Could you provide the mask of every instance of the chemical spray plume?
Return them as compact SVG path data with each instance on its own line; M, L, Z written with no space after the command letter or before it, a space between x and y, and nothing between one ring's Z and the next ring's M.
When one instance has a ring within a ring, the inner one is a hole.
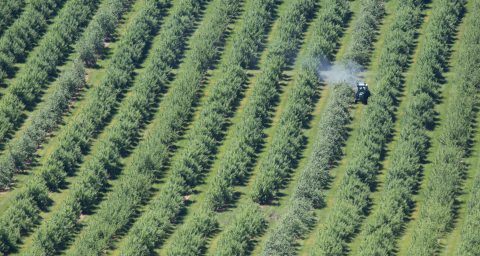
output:
M320 64L317 69L317 73L321 81L322 79L327 84L332 84L330 85L341 83L346 83L353 86L359 81L363 78L359 75L363 71L362 66L353 61L350 60L332 64L329 62L323 61L319 62Z

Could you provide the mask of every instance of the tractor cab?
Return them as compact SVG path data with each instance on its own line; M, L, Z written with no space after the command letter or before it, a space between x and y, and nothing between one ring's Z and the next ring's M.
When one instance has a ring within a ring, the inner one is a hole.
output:
M368 97L370 96L370 92L368 88L368 85L364 82L357 82L356 87L357 85L357 88L355 96L355 102L356 104L359 100L360 101L364 104L367 104L368 102Z

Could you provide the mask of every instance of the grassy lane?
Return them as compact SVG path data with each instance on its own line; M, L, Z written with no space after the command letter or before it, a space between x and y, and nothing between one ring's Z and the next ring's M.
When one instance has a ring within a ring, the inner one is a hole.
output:
M298 162L298 165L292 173L291 180L285 188L281 189L279 193L280 197L276 199L275 203L264 205L262 208L265 212L267 216L271 216L270 221L274 224L276 220L275 216L278 216L284 209L297 183L300 172L305 166L309 156L313 149L313 146L318 129L319 129L318 124L324 111L326 105L330 96L332 87L328 86L321 86L318 93L319 97L315 104L314 110L312 111L310 124L304 129L306 140L305 148L301 157ZM341 58L342 54L345 50L349 35L347 31L351 30L351 26L346 26L343 36L338 44L339 46L335 59ZM278 123L281 111L279 111L272 120L272 125L265 131L268 136L266 145L271 144L271 140ZM350 16L354 18L360 7L359 1L352 1L350 4ZM281 105L277 108L283 110L289 93L288 89L282 96L283 101L280 99ZM305 42L312 36L312 30L308 30L306 33ZM294 73L296 69L285 72L287 75ZM265 158L266 153L265 151L261 153L260 158ZM291 84L291 79L286 79L285 84ZM301 55L306 49L303 45ZM352 18L351 18L347 24L351 24ZM260 240L264 238L264 236L260 236ZM298 68L299 63L294 66ZM301 60L296 61L301 62Z
M478 123L480 119L480 113L477 113L476 121L477 125L476 135L472 137L472 148L470 152L470 157L465 161L468 167L467 171L464 178L465 182L462 189L463 193L458 196L458 210L457 215L452 232L447 235L442 241L442 249L440 255L450 256L458 253L463 235L467 233L463 228L466 222L467 207L469 200L476 200L472 197L475 187L475 183L478 183L480 172L480 131L478 128ZM459 67L465 61L459 53L461 50L462 46L468 45L467 47L476 47L477 50L473 49L467 50L463 49L464 52L478 52L478 46L469 45L465 42L465 34L468 25L472 26L472 24L467 24L468 19L474 19L472 15L475 15L475 11L479 11L480 2L477 0L473 1L469 1L466 7L466 17L463 21L458 30L458 37L453 47L451 70L445 76L447 83L443 92L445 103L441 105L439 109L440 115L439 120L445 120L445 114L448 110L448 105L446 102L450 102L456 98L447 96L454 95L454 91L459 89L456 87ZM434 152L438 149L439 130L433 136L435 142L431 151ZM470 229L475 229L475 226L471 226ZM478 17L478 12L476 16Z
M51 205L48 211L41 213L42 222L42 226L39 227L40 230L44 229L46 223L52 222L52 218L59 218L58 213L61 208L64 207L65 201L72 193L72 188L70 185L68 188L53 192L51 195ZM127 24L129 24L145 3L144 1L138 1L132 8L132 10L125 15L124 19L116 29L116 31L112 36L112 41L105 45L108 46L107 52L114 52L119 48L117 48L119 40L115 40L123 37L126 31ZM105 67L109 65L111 59L107 57L112 54L110 54L99 56L101 59L96 63L95 67L88 68L87 73L87 77L93 72L106 72ZM20 249L18 253L25 253L29 249L31 249L32 242L39 230L35 230L38 231L29 235ZM88 97L88 89L98 86L101 80L94 80L88 79L88 88L82 92L82 97ZM82 175L67 177L67 184L74 184L78 183L83 179ZM79 111L86 102L84 99L76 102L78 106L74 109L75 115L77 115ZM46 146L47 150L51 151L59 144L55 142L56 137L51 144ZM88 162L92 158L92 154L85 156L84 162ZM73 120L70 114L66 119L65 123L68 123ZM122 3L111 1L112 4L120 5L126 2ZM45 161L45 157L39 160L41 161ZM137 69L136 74L141 70Z
M97 8L98 1L94 0L71 0L66 3L64 7L60 12L56 21L43 38L34 52L31 58L28 58L25 67L14 84L10 85L4 96L0 100L0 142L3 146L11 137L12 132L18 129L21 123L25 121L25 113L29 113L37 103L44 90L50 83L53 77L58 74L57 66L61 65L65 61L72 49L73 43L77 40L79 35L78 31L82 31Z
M13 179L13 188L22 187L30 178L37 166L45 163L45 152L51 152L59 143L49 143L55 140L56 133L61 130L71 119L72 113L78 112L79 106L83 105L85 93L93 86L89 75L94 72L105 72L104 65L112 49L115 48L116 42L105 44L106 47L96 47L104 44L104 36L114 39L120 35L123 25L119 26L115 35L115 27L103 27L98 24L108 22L117 24L122 15L128 10L131 3L129 0L105 0L100 6L98 12L94 17L75 46L75 51L70 55L66 64L59 68L60 77L47 89L40 102L28 117L26 121L7 145L7 150L0 157L0 172L9 172ZM0 213L2 208L15 192L1 194L0 201ZM92 56L87 58L92 65L98 57L99 59L94 68L85 69L84 64L87 60L81 53L86 53Z
M228 0L216 0L207 8L205 17L190 41L191 50L187 52L185 60L171 86L169 91L160 104L159 117L154 121L157 126L149 132L132 156L132 160L124 169L124 173L118 186L114 187L112 193L102 202L97 213L91 218L71 249L70 253L78 255L95 254L108 248L111 240L125 234L137 216L136 212L151 195L150 189L155 179L163 175L164 165L170 156L169 149L182 132L194 109L194 102L201 91L206 72L210 69L217 59L229 25L238 12L239 3ZM148 240L145 246L137 243L133 244L134 248L126 247L124 253L129 254L148 253L159 237L154 235L147 236ZM167 201L167 203L177 204L177 200ZM157 223L153 223L147 226L153 228ZM177 3L190 3L187 1L181 1ZM96 239L100 234L103 239ZM140 247L140 251L134 249ZM147 232L153 230L148 228Z
M411 57L411 64L409 69L404 73L404 87L400 97L400 103L397 112L396 111L397 120L401 120L406 108L411 100L406 96L412 89L412 82L415 71L414 67L417 60L418 50L424 43L425 39L424 34L431 12L431 2L424 7L424 16L422 24L418 30L416 47L415 47L413 55ZM385 157L381 163L382 167L377 176L377 185L376 189L371 196L372 202L370 212L374 212L378 207L378 203L380 199L380 193L383 189L386 172L391 166L391 153L397 144L400 128L400 122L396 121L393 132L393 140L386 146ZM362 236L359 235L354 238L350 244L350 249L353 255L358 252ZM362 225L362 227L372 220L375 215L369 214ZM361 231L364 228L360 228Z
M48 156L46 161L28 184L19 193L12 205L1 218L3 235L2 243L8 244L5 248L12 247L15 241L19 240L15 235L25 233L33 228L39 219L39 211L48 209L49 203L49 192L65 186L65 178L75 172L76 167L88 147L93 134L105 124L114 109L116 100L121 94L122 89L128 88L135 67L142 59L143 51L147 49L147 44L158 27L162 12L166 8L165 3L158 1L150 1L145 5L130 25L128 32L119 45L119 50L112 58L112 65L108 66L107 76L102 80L101 85L91 90L92 94L88 97L87 104L83 105L75 122L70 123L60 132L61 139L58 147ZM47 252L41 252L43 248L36 248L33 252L42 254L47 253L51 250L56 249L57 245L48 244L49 248L44 248ZM63 239L64 234L60 233L53 239ZM68 228L59 224L56 228ZM79 210L73 207L72 211ZM54 44L48 47L55 47ZM18 218L20 212L21 219ZM16 221L12 222L13 217ZM54 55L54 59L58 57Z
M329 129L334 133L321 135L321 147L314 139L320 131L325 134L326 129L319 129L319 116L324 116L321 126L335 127L349 119L346 108L350 106L349 101L353 101L350 85L339 86L334 89L330 86L320 86L317 72L312 73L304 61L311 58L317 61L314 65L319 65L318 56L322 56L330 62L334 60L342 38L342 33L348 25L350 14L350 3L342 1L321 1L319 11L307 33L306 39L294 70L296 75L290 88L286 93L288 98L280 106L281 114L276 116L273 127L274 133L270 133L267 148L275 144L279 147L279 138L295 145L300 142L301 147L293 150L300 152L286 154L282 153L273 153L272 148L260 160L255 172L257 183L260 177L268 175L285 175L281 186L272 186L273 191L269 192L273 197L272 201L261 206L270 228L259 238L253 254L278 255L293 254L297 248L296 243L309 235L305 223L313 220L309 218L319 206L321 188L319 184L323 174L332 167L325 168L324 162L334 163L331 157L326 156L320 148L324 146L333 149L328 154L334 158L341 156L341 150L331 148L326 141L334 137L340 140L334 145L341 145L340 138L346 139L347 127L336 129ZM272 172L271 166L265 164L268 159L277 157L290 159L285 163L293 163L287 170L284 164L281 170L292 173L285 174ZM299 94L304 93L309 90L316 90L316 95L312 98L302 95L303 101L297 98ZM295 122L303 123L303 127L295 126L290 127L286 119ZM297 105L305 104L301 107L306 110L300 111L292 107L292 101ZM313 150L317 156L322 155L320 162L310 157ZM297 112L296 118L291 118L292 111ZM291 147L280 143L280 148L287 148ZM313 121L307 118L301 114L311 116ZM293 127L299 131L293 133ZM329 110L325 110L326 102ZM306 99L312 100L306 103ZM308 164L304 161L308 158ZM297 169L296 164L300 163Z
M188 127L185 137L176 144L177 150L172 158L170 170L177 168L181 162L185 161L186 156L192 156L192 154L185 153L192 149L192 144L198 148L219 143L225 130L229 124L229 117L242 97L247 79L245 68L255 66L258 52L245 49L247 45L253 49L262 49L264 31L268 30L270 19L275 9L273 1L255 0L248 0L243 7L244 15L240 17L236 23L231 25L230 32L232 36L227 40L224 52L217 68L208 72L210 77L208 83L200 100L192 121ZM203 197L201 193L206 188L205 184L199 184L188 198L188 206L185 210L187 216L180 216L178 221L188 217L188 213L195 211L197 205L196 201ZM194 154L205 157L192 157L196 159L210 159L216 152L215 146L209 146L207 150L198 151ZM132 240L132 235L121 240L118 247L126 248L126 244ZM200 167L200 173L202 168L208 169L208 163L201 160L195 160L206 167ZM167 248L171 240L169 237L164 243ZM200 130L208 136L202 137L198 136ZM246 34L254 34L258 36L245 38ZM120 254L119 248L113 252L114 256ZM232 67L241 67L244 71ZM222 108L218 108L221 104Z
M437 126L442 126L442 120L444 120L447 112L448 102L452 100L450 96L455 88L455 81L451 79L455 78L456 71L452 68L458 61L458 51L460 46L458 38L452 48L452 58L449 67L449 72L444 75L446 82L442 88L442 99L440 103L435 106L435 111L437 114ZM415 224L415 221L418 215L419 206L425 198L421 192L425 187L425 182L420 183L420 191L414 195L415 206L412 212L411 218L406 224L404 233L399 241L400 255L403 255L411 239L411 230ZM442 130L438 127L432 131L427 132L431 142L431 145L428 151L427 159L425 162L423 172L423 181L430 175L432 168L433 153L440 147L439 138ZM424 43L425 37L423 36L425 27L428 23L428 17L431 16L431 9L426 10L426 18L423 27L420 32L418 50ZM410 84L413 76L413 70L407 73L407 84ZM459 32L456 34L461 34L465 27L463 22L459 27ZM416 57L414 59L413 65L415 65ZM408 101L407 97L406 101Z
M459 196L458 201L459 201L457 217L452 231L442 241L443 246L439 254L445 256L462 255L458 252L462 243L462 237L470 230L475 230L479 224L466 227L467 224L466 219L469 202L475 200L474 193L478 193L480 177L480 130L477 128L476 134L472 142L473 143L470 157L466 161L467 165L469 166L468 171L465 175L465 182L463 186L463 193ZM480 112L477 113L476 122L478 124L480 120ZM479 211L479 207L471 212ZM470 255L474 256L474 254Z
M353 144L357 136L357 132L360 125L360 121L363 117L365 106L361 104L357 104L352 112L352 121L348 127L351 132L345 144L344 151L344 156L335 168L330 171L332 179L329 189L325 193L325 207L316 210L315 214L318 220L314 229L309 235L299 242L300 252L301 255L306 255L316 243L318 231L321 227L334 201L334 196L338 190L340 182L344 178L346 162L354 153ZM361 74L371 89L375 88L374 78L375 74L378 69L378 59L385 40L384 36L385 32L389 27L394 17L391 13L395 8L397 1L390 1L385 5L386 15L379 29L379 35L374 45L370 64L368 68ZM344 59L349 47L352 43L352 36L353 25L360 14L360 1L354 1L351 6L352 16L350 24L346 30L338 51L336 57L337 60ZM307 147L305 156L308 156L309 148L314 145L311 142ZM306 159L300 163L298 170L306 164ZM318 116L316 115L313 117L318 120L321 118L321 111ZM282 204L280 204L280 211L282 208ZM311 123L319 123L315 121ZM320 98L320 103L323 101ZM290 192L285 193L290 195Z
M409 248L413 243L413 237L419 234L418 226L427 224L421 221L421 211L428 219L428 209L432 209L432 199L425 194L429 192L433 193L430 183L439 181L438 177L448 177L449 182L459 182L465 178L474 177L476 162L473 155L466 159L466 166L472 165L467 169L463 167L463 153L459 153L454 157L450 157L448 161L454 165L447 172L439 175L439 163L445 163L445 159L442 153L452 151L450 144L453 138L449 134L456 133L466 134L470 131L464 131L465 123L460 129L451 123L461 123L468 122L466 114L470 112L469 102L471 95L462 97L457 94L467 90L468 86L473 87L467 83L478 84L478 76L474 77L469 75L478 72L472 69L478 68L478 64L464 64L477 58L476 63L478 62L478 32L466 32L467 29L471 30L478 29L478 18L474 13L478 14L478 1L469 1L466 7L466 17L457 32L458 38L453 47L453 58L450 66L451 70L445 77L447 83L442 94L445 101L440 109L439 122L441 127L431 134L432 140L432 149L428 157L428 164L425 169L424 181L421 185L416 200L416 207L412 215L412 220L406 230L400 244L400 255L407 255ZM467 190L472 184L468 179L464 185L457 184L453 190L450 184L440 186L444 192L448 192L448 195L441 196L440 200L436 194L437 201L444 208L441 212L451 217L435 215L434 219L445 218L440 225L441 233L431 232L428 237L438 237L433 241L429 241L428 246L420 246L432 250L439 251L448 255L454 255L460 241L461 232L459 228L464 220L462 215L468 195L460 192L463 185ZM458 141L455 151L460 152L469 152L470 143ZM455 227L453 234L442 238L443 232L448 232ZM459 101L468 106L458 108ZM452 112L455 107L460 115ZM462 121L454 120L458 117L462 117ZM474 79L470 79L463 80L466 76ZM454 198L457 192L460 198ZM472 11L476 3L476 11ZM428 208L424 206L430 204Z
M142 1L139 1L133 6L131 11L127 12L114 33L110 42L105 45L105 52L99 59L94 67L86 68L86 82L85 87L80 90L71 104L67 112L63 118L63 122L55 129L49 133L45 142L38 146L33 160L30 166L25 165L26 169L17 174L14 185L15 189L24 187L27 181L31 180L38 166L44 165L48 155L57 147L59 142L57 136L58 132L65 129L66 124L70 123L85 103L88 92L92 88L97 87L100 82L98 74L105 74L106 68L109 65L111 53L117 48L118 43L117 39L122 37L125 32L127 25L143 3ZM20 139L24 131L31 125L33 115L42 109L46 103L43 99L47 99L53 92L58 81L55 81L53 85L47 89L41 101L21 128L12 139L12 142ZM0 193L0 215L8 208L11 201L15 196L19 190L16 189ZM69 60L60 69L60 74L73 65L73 60L78 52L74 52L69 56ZM64 194L60 192L52 194L52 200L55 202L64 198ZM67 185L79 177L75 176L67 177Z
M36 52L35 46L45 33L52 29L58 29L58 26L53 24L58 23L60 15L54 18L58 11L60 14L72 6L61 9L66 1L64 0L40 0L29 2L24 9L25 9L15 22L6 30L4 34L0 33L0 83L2 86L0 93L4 94L3 90L11 83L11 81L4 80L13 77L17 72L18 64L24 62L30 52ZM0 15L3 19L0 23L0 30L3 22L8 22L9 14L5 15ZM7 2L17 2L17 4L24 2L23 0L17 1L9 1L3 1L3 4L12 5ZM12 11L11 15L15 15L15 10L8 8L4 9L1 7L3 11Z
M210 185L213 181L216 175L216 171L220 166L220 159L224 158L227 151L228 146L233 139L234 133L233 125L240 122L241 117L246 105L254 90L257 78L261 71L260 67L263 66L267 56L268 48L264 48L258 60L258 64L246 70L249 77L244 94L238 105L238 106L229 121L229 125L225 133L224 138L221 142L221 144L218 148L218 152L210 168L211 169L206 178L204 183L199 186L197 190L200 193L192 194L190 199L193 204L187 212L186 217L193 215L196 212L202 207L201 202L205 201L206 193ZM284 0L278 7L276 11L275 19L272 23L271 28L265 40L265 46L267 46L277 32L278 24L278 15L283 12L283 11L287 5ZM207 255L215 246L215 235L214 235L207 249ZM219 228L221 229L225 221L222 217L222 213L219 214Z
M215 171L210 171L203 185L200 186L196 194L190 195L192 197L188 199L195 203L189 209L185 218L185 223L177 232L173 233L177 240L180 233L184 233L188 230L188 226L197 218L198 214L211 206L207 206L212 198L212 191L208 191L213 187L218 186L219 174ZM259 69L253 70L251 69L245 72L247 72L256 77L250 79L247 90L245 94L246 95L240 103L240 105L230 123L236 124L241 121L241 116L244 111L245 107L251 96L258 78ZM221 142L222 144L218 153L217 160L224 158L227 151L226 146L231 142L233 134L233 127L226 132L226 139ZM279 26L278 20L273 24L273 28L266 41L271 42L276 33ZM268 47L263 53L262 57L256 66L263 67L268 54ZM289 4L285 2L277 8L280 10L278 12L280 17L288 5ZM214 161L212 170L218 170L221 161ZM171 238L170 243L179 242L172 239ZM167 250L158 252L161 254ZM215 201L212 205L217 205ZM253 66L248 67L253 69ZM166 249L169 246L165 246Z

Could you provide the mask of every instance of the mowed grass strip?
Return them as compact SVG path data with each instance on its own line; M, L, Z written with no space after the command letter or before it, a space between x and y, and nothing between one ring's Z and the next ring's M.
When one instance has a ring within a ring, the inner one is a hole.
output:
M330 179L328 171L332 168L343 153L341 149L347 137L347 126L350 121L349 107L353 102L351 85L330 85L333 86L326 108L323 112L317 133L318 140L314 142L313 151L306 166L301 173L298 182L293 191L293 195L287 203L286 210L266 237L265 244L261 255L278 255L295 254L297 250L297 240L305 236L315 221L314 216L314 209L324 206L322 195ZM302 132L308 120L308 115L312 113L306 106L313 108L314 104L313 97L310 104L296 105L302 101L297 98L304 97L301 92L311 91L316 92L318 84L318 65L326 65L318 60L324 58L333 61L343 29L347 25L349 10L348 1L325 1L320 3L320 12L312 26L313 34L305 46L306 50L302 57L315 63L302 63L284 111L281 115L278 127L287 126L278 129L273 138L272 147L266 157L268 163L272 158L281 159L282 152L274 149L283 143L275 141L287 138L286 142L293 140L294 144L301 145L304 140L304 136L299 136L294 132L284 133L294 127L289 128L288 123L293 121L300 122L303 127L296 127L297 132ZM294 155L285 155L282 159L287 159L287 163L295 161L297 152L290 152ZM263 164L259 170L263 173L268 168L269 164ZM294 104L302 109L303 115L295 114L301 110L298 110L290 105ZM285 175L280 175L279 181L286 179ZM294 151L301 151L300 147ZM296 118L289 116L294 114ZM262 173L258 178L262 179Z
M191 132L187 134L187 146L178 152L178 158L172 164L171 170L176 173L193 173L188 175L199 177L194 179L189 177L188 186L193 190L203 179L204 172L209 169L212 157L223 136L223 132L226 128L227 122L232 114L240 97L245 85L248 81L247 69L251 69L256 65L265 36L275 12L276 1L268 0L253 0L246 3L242 22L238 28L234 30L233 40L225 55L216 80L215 81L197 120L193 125ZM208 236L215 224L211 222L201 222L204 215L197 217L196 208L190 209L194 214L185 217L185 225L180 226L173 234L171 239L166 244L166 253L171 255L180 254L199 254L203 252ZM198 219L200 223L193 225L188 225L191 218ZM165 213L157 208L156 212ZM183 193L191 194L190 190ZM194 228L203 225L200 229Z
M25 67L15 80L15 82L9 86L5 94L0 100L0 144L4 145L10 138L11 133L17 129L25 119L25 111L30 111L37 103L44 89L58 72L57 66L64 62L71 49L72 44L77 40L80 34L78 32L84 28L97 8L98 0L69 0L61 10L55 22L39 43L32 56L28 58Z
M219 165L215 172L212 182L206 192L205 199L200 207L204 211L210 211L209 215L218 222L219 213L214 211L221 211L236 201L234 186L245 181L250 175L251 169L256 160L259 150L264 142L264 131L269 125L272 114L276 107L278 99L281 93L281 82L284 78L283 72L287 70L293 63L298 53L308 22L312 17L318 6L314 1L293 1L286 3L280 14L278 21L274 27L274 32L268 46L265 57L260 66L260 72L254 81L251 94L247 98L239 119L232 128L232 137L226 144L226 152L219 160ZM235 217L233 227L238 229L227 234L228 240L222 239L228 231L224 230L219 234L219 238L215 248L215 254L229 254L237 251L242 255L248 253L254 237L258 236L264 228L264 220L257 206L252 204L251 207L242 207L236 211L241 218ZM246 227L244 221L252 221Z
M174 158L171 168L175 175L183 174L186 178L188 173L199 176L208 168L210 157L215 151L216 145L221 139L224 128L229 117L232 113L248 79L246 69L255 65L258 52L262 45L264 33L268 28L274 12L275 1L267 0L251 0L245 4L244 13L241 17L242 22L238 28L234 30L233 39L223 58L222 64L219 69L218 77L213 84L197 119L193 124L191 129L186 136L186 147L177 153L178 157ZM156 201L165 200L167 192L162 189L156 199L152 202L153 206L148 207L144 215L149 216L154 216L162 222L153 223L154 219L150 217L141 217L126 238L126 243L122 246L123 252L127 248L146 246L148 241L156 238L148 238L154 236L148 232L153 224L158 226L157 233L170 225L167 216L175 216L174 220L180 218L179 213L171 212L174 207L167 205L175 203L184 203L178 200L170 202L164 201L162 205ZM189 232L182 241L188 241L189 245L176 246L184 248L181 254L198 254L204 241L203 233L198 236L195 232ZM190 193L188 188L192 188L201 181L200 177L188 178L185 193ZM171 186L169 178L165 187ZM173 242L179 237L174 235ZM182 194L176 196L181 199ZM179 253L178 249L174 249Z
M425 199L420 206L419 215L413 230L412 237L407 253L419 255L432 255L440 249L440 240L452 226L456 214L457 197L461 191L463 178L466 171L465 158L470 147L473 132L472 125L475 119L476 103L475 93L478 88L478 76L465 75L465 70L460 69L457 81L460 88L453 93L454 98L456 93L461 93L462 101L452 101L451 105L444 120L441 132L440 141L441 145L434 154L431 174L425 179L426 187L423 193ZM438 21L442 26L437 27L455 31L455 21L458 21L463 10L464 1L454 1L444 4L444 20L450 16L448 26L442 21ZM474 55L465 59L469 68L478 67L478 56ZM478 41L478 28L468 35L473 35L470 39L473 44ZM455 13L459 16L456 20L452 17ZM461 53L462 58L467 57L466 53ZM475 75L477 70L467 70L468 72L472 71ZM444 59L444 55L438 59Z
M2 224L0 232L2 249L9 251L13 249L19 241L20 237L32 229L39 220L40 210L45 210L49 204L49 191L57 190L63 184L68 173L72 173L82 155L82 151L87 146L92 134L108 117L115 106L115 102L121 90L129 85L132 73L136 64L141 58L147 42L158 24L164 4L159 1L153 1L145 5L143 9L132 23L129 32L121 41L117 54L113 56L111 65L108 70L108 75L101 86L94 88L86 104L82 108L75 121L64 127L60 136L60 142L58 146L47 158L46 162L19 193L17 193L10 207L0 218Z
M108 127L104 135L95 145L88 161L83 165L79 174L80 178L74 185L67 198L47 223L34 235L33 248L44 248L52 243L57 247L65 243L79 226L78 221L81 213L89 212L98 201L99 197L104 190L109 178L117 176L121 168L122 157L127 154L136 141L140 131L151 116L160 94L165 88L169 78L172 67L176 65L185 46L183 44L199 13L200 3L195 4L185 1L183 5L176 5L171 12L176 17L168 20L157 37L161 38L155 46L144 71L131 89L131 92L120 106L117 114L112 121L112 126ZM71 223L71 225L59 225L62 223ZM49 254L57 252L50 249Z
M25 3L25 0L8 0L2 2L3 8L0 9L3 12L0 16L2 18L0 22L0 84L4 84L6 77L12 77L16 72L14 64L25 60L28 54L45 33L50 21L61 8L66 1L64 0L51 0L29 1L22 13L8 29L2 32L2 27L9 23L9 18L12 19L22 8Z
M168 93L160 104L158 115L152 128L133 155L131 160L124 170L125 174L104 203L100 206L99 210L90 220L72 248L71 253L81 255L98 252L107 248L111 238L123 230L128 230L127 223L134 221L136 210L149 198L154 179L159 178L162 172L163 166L170 155L169 149L178 138L190 116L194 106L194 102L201 90L201 85L207 71L213 64L218 55L229 25L238 12L239 2L235 1L216 0L207 8L205 18L202 22L190 41L191 50L186 53L185 61L180 67ZM149 248L145 247L138 250L128 248L122 253L127 255L133 254L149 254L154 248L154 243L148 243ZM106 234L103 239L97 240L98 234ZM161 237L151 235L150 239L161 239Z
M428 152L429 139L427 131L434 128L434 108L437 101L442 83L440 75L447 64L446 62L438 60L448 56L448 49L445 45L452 39L455 26L440 23L445 20L454 24L458 23L459 6L451 5L451 9L441 9L448 5L444 2L438 1L433 4L432 13L425 34L425 44L421 46L414 70L414 75L411 88L407 96L409 100L408 105L403 109L404 114L400 122L400 131L398 141L392 152L392 163L385 177L385 189L381 193L381 200L378 210L374 212L374 216L361 233L364 237L360 244L359 251L360 255L383 254L392 254L396 249L396 240L401 232L413 204L412 198L419 180L425 158ZM419 9L410 8L413 13L410 17L420 17ZM440 47L431 47L436 39L445 43ZM444 27L446 31L439 29ZM435 55L432 51L438 51ZM438 56L436 60L432 58Z
M415 31L418 24L406 22L400 15L394 15L385 38L384 47L381 52L378 68L371 99L365 110L365 117L361 120L357 136L354 142L354 156L347 162L345 175L339 185L339 189L336 193L331 211L327 214L325 223L321 229L315 247L309 252L314 255L344 254L348 249L347 245L367 211L369 193L374 186L375 175L378 170L382 155L381 152L388 142L393 125L398 95L402 85L402 74L408 65L408 58L413 48ZM409 1L401 4L414 6L422 3L418 1Z
M104 49L103 45L105 38L111 36L122 15L128 8L132 1L130 0L108 0L100 6L98 11L93 18L76 44L72 64L62 71L58 80L53 86L52 90L46 97L43 104L39 104L39 108L32 112L26 124L12 140L7 145L4 154L0 156L0 184L6 184L11 190L15 175L25 169L30 168L35 159L35 155L40 147L48 138L51 133L55 131L63 120L65 114L71 106L72 101L78 93L86 84L85 78L86 74L85 65L91 66L96 64L96 60Z

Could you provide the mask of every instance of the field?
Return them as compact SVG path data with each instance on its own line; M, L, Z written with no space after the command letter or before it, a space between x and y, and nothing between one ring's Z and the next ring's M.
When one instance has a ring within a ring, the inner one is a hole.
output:
M480 97L480 0L35 0L1 0L0 5L0 255L272 255L426 255L480 256ZM362 94L356 83L367 82L368 94Z

